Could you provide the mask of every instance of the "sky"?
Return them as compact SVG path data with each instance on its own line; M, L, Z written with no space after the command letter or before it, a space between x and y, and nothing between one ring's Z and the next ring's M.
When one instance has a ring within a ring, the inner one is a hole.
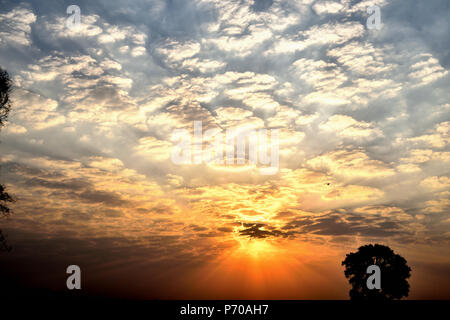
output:
M446 1L372 0L354 1L247 0L57 1L0 1L0 66L9 72L14 82L13 105L8 124L0 131L0 180L16 198L11 217L0 221L0 226L14 250L0 255L1 271L26 286L64 290L67 265L79 265L82 271L82 290L88 293L140 299L203 298L240 299L347 299L349 287L340 261L366 243L384 243L405 258L412 269L410 299L450 298L450 131L450 41L450 3ZM176 144L172 134L181 128L193 133L194 121L201 121L204 129L279 130L279 165L275 174L263 175L258 164L218 165L207 163L173 163L171 156ZM381 29L367 28L368 6L379 6ZM68 6L75 4L80 8L80 25L70 28Z

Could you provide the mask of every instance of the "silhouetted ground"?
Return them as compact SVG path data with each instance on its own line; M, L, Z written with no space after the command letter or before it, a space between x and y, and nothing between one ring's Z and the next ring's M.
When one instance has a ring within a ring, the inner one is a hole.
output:
M85 294L81 291L56 291L48 289L30 288L23 285L15 279L0 277L1 288L0 305L14 312L15 318L43 316L47 319L51 318L66 319L80 319L98 317L102 319L108 318L133 319L137 318L150 319L307 319L313 316L318 319L326 318L365 319L377 318L382 319L402 319L424 315L429 319L437 319L439 314L443 315L449 310L450 301L395 301L385 302L323 301L204 301L195 300L188 301L178 300L171 301L143 300L124 300L110 299L99 296ZM223 315L224 304L235 304L250 305L269 304L267 315ZM209 318L205 315L201 316L192 316L180 315L180 308L189 304L197 306L209 306L221 311Z

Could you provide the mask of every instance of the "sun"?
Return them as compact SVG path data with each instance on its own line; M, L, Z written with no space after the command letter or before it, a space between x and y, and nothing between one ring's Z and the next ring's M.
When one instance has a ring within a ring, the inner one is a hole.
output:
M239 245L236 249L236 255L242 255L247 256L254 259L262 259L272 257L275 253L279 252L279 248L276 247L270 243L267 239L247 238L238 239Z

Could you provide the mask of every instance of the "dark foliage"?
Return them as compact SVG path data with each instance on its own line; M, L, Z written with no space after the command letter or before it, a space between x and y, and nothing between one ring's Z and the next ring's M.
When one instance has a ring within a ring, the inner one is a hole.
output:
M4 126L7 120L8 116L11 106L10 95L12 88L12 82L9 75L7 71L0 68L0 128Z
M0 68L0 129L4 126L8 118L8 116L11 106L10 95L12 88L12 82L9 75L7 71ZM6 191L4 186L0 184L0 218L7 217L11 213L10 209L7 205L15 200L6 192ZM1 230L0 231L0 251L10 251L11 247L7 244L6 239Z
M407 261L401 256L393 252L393 250L386 246L377 244L373 245L372 244L359 247L358 252L347 254L345 259L342 263L345 267L345 275L352 287L349 293L352 300L387 300L400 299L409 295L409 285L407 280L411 274L411 270L407 264ZM366 282L367 278L371 275L366 273L367 269L371 265L376 265L380 267L381 275L381 289L368 290Z

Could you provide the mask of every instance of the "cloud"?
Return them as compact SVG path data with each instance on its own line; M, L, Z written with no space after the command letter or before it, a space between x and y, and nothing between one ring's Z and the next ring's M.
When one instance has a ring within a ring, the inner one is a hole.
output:
M370 124L365 122L359 122L352 118L348 116L342 115L334 115L329 118L327 122L322 122L318 127L326 132L331 132L339 136L342 136L348 138L373 138L377 136L382 134L381 131Z
M54 100L29 91L17 90L14 93L13 98L17 106L11 115L11 119L17 124L16 129L22 127L27 130L19 130L22 134L31 129L39 130L65 123L65 118L57 112L58 103ZM15 126L10 130L14 130Z
M412 232L405 225L401 225L395 216L383 216L377 215L369 217L343 211L345 212L329 212L324 214L314 215L307 215L293 219L282 227L285 230L289 230L293 233L311 233L317 235L339 236L350 235L356 235L364 237L377 237L396 236L398 237L407 236Z
M375 48L372 43L362 43L354 41L341 47L334 48L328 51L328 55L336 58L338 62L347 67L349 71L362 75L373 75L384 72L391 71L394 67L394 65L389 64L384 61L384 51L389 50L389 48Z
M23 6L19 6L8 12L0 14L0 36L0 46L16 45L23 46L29 46L31 43L30 36L32 27L31 26L37 19L36 15L29 9Z
M349 177L371 178L382 177L386 177L395 174L395 171L387 165L380 161L371 159L361 150L352 151L348 150L341 150L337 151L334 151L330 153L316 157L308 161L308 164L315 169L325 169L329 171L333 174Z
M432 177L428 177L421 182L421 186L422 184L425 188L432 189L445 189L450 187L450 178L449 178L445 176L437 177L438 176L434 176Z
M320 15L325 14L334 14L339 12L344 7L341 3L332 1L318 1L320 2L316 2L313 6L314 11L318 14Z
M449 71L444 70L437 59L433 58L431 54L423 54L419 56L420 61L415 63L411 67L411 71L409 75L416 83L416 85L426 85L434 81L447 75Z
M415 137L407 139L407 141L412 142L417 145L430 146L436 148L443 148L449 145L450 141L450 122L448 121L437 124L434 130L429 130L433 133L429 134Z
M200 44L194 42L181 44L174 41L171 41L166 43L164 47L160 47L158 50L159 53L167 57L168 61L172 63L179 62L185 60L186 58L190 58L194 56L200 52Z
M251 238L256 238L279 237L286 237L290 234L279 230L274 229L264 224L259 224L257 223L253 224L249 224L245 223L244 225L244 229L240 230L239 232L241 236L247 236Z
M44 25L46 29L47 29L51 36L60 38L69 37L79 38L84 37L92 37L100 35L103 31L101 27L95 24L99 21L99 15L83 15L81 20L80 18L80 24L69 29L66 25L66 17L59 17L54 20L56 21L46 21Z
M317 26L314 26L307 30L300 32L297 36L290 38L280 38L275 44L273 49L266 52L266 55L271 54L283 54L294 53L297 51L301 51L310 46L332 44L341 44L351 39L362 36L364 28L360 23L352 22L347 22L343 23L329 23Z
M449 134L448 15L443 2L405 6L389 1L329 1L263 0L242 2L215 0L130 2L125 9L120 1L108 1L107 12L99 3L87 2L82 5L82 24L77 30L65 27L66 11L44 5L9 4L0 10L0 61L14 79L13 107L9 123L1 133L2 180L19 199L13 206L16 213L7 226L23 256L44 252L36 261L55 251L69 257L83 257L95 274L104 267L116 275L126 263L134 275L144 256L149 270L161 269L180 274L219 259L246 248L246 243L272 245L278 249L321 243L328 248L376 240L391 241L394 245L417 244L412 251L420 255L432 246L445 250L448 242L448 190ZM174 143L171 139L174 129L185 129L192 133L194 121L202 121L203 129L279 129L280 168L275 176L261 176L257 166L204 165L176 165L169 160ZM382 6L382 30L366 30L365 22L369 5ZM157 279L150 274L152 288L161 288L166 280L175 279L169 275ZM170 298L180 289L177 284L163 292ZM297 257L309 250L297 247L289 251Z

